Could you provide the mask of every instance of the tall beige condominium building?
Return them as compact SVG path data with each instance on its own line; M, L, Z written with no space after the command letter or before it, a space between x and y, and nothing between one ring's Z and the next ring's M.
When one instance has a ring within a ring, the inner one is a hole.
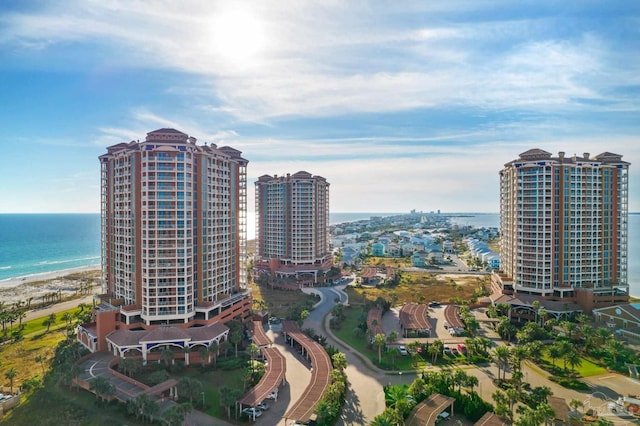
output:
M562 151L555 157L541 149L531 149L505 165L500 174L500 201L501 261L503 290L514 291L516 295L534 295L542 299L575 302L587 312L592 308L625 301L628 296L627 270L628 220L628 163L622 160L621 155L606 152L591 158L587 152L580 156L567 156Z
M263 175L255 183L256 230L257 270L282 276L313 277L314 283L319 279L318 271L325 272L333 266L329 243L329 184L325 178L300 171L292 175L276 176Z
M109 299L122 305L121 314L122 322L129 324L139 321L147 325L187 323L198 319L207 320L221 314L225 303L243 292L246 286L246 161L236 149L208 144L198 145L196 139L174 129L160 129L149 133L143 142L121 143L107 148L107 153L101 156L102 272L105 292Z

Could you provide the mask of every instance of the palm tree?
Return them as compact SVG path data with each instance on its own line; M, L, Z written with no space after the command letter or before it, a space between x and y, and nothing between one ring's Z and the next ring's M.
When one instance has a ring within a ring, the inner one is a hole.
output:
M373 342L375 347L377 347L378 351L378 356L379 364L381 364L382 347L385 345L386 339L385 335L381 333L379 333L374 336Z
M538 323L539 317L540 306L540 302L537 300L535 300L532 304L532 309L534 310L535 316L535 322Z
M174 357L173 351L170 346L165 346L161 351L161 357L165 363L168 368L173 363Z
M479 379L475 376L471 375L467 375L467 376L463 384L466 387L470 388L469 394L470 392L470 394L474 392L474 388L479 385Z
M428 351L431 356L432 354L432 363L434 364L436 363L438 358L443 352L444 348L444 344L441 340L437 339L431 343L428 348Z
M600 345L604 346L609 339L610 339L612 335L610 331L609 330L605 328L600 327L596 329L596 336L598 340Z
M581 332L584 339L584 352L587 353L591 350L595 336L595 329L591 326L587 324L584 324L581 329Z
M45 355L41 354L38 354L34 359L34 361L41 364L43 374L43 378L45 375L45 365L46 359Z
M567 354L566 355L566 361L568 365L571 369L574 374L575 372L575 368L581 365L582 364L582 360L577 350L574 349Z
M506 369L510 356L510 351L508 347L504 346L497 346L494 351L494 358L496 362L498 369L498 381L501 381L500 374L500 370L504 371L503 376L504 376L502 380L506 380Z
M90 390L94 392L97 398L103 401L107 401L115 392L115 389L108 379L102 376L96 376L90 383Z
M228 341L224 340L226 341L221 342L219 345L220 350L224 353L225 358L227 358L229 350L232 349L233 345Z
M575 351L575 349L573 345L567 341L563 340L553 344L558 346L560 354L564 362L564 366L563 368L566 372L567 366L567 360L568 360L567 356L570 352Z
M218 353L219 349L219 343L215 340L213 341L212 341L208 348L208 351L211 356L211 353L214 357L214 365L217 360ZM212 362L211 361L210 357L208 362Z
M613 337L606 341L605 349L612 357L614 364L617 363L617 355L624 349L624 345Z
M242 330L232 330L229 334L229 342L234 345L235 349L235 356L237 359L238 355L238 345L241 341L242 343L243 337Z
M198 351L200 358L201 362L201 366L203 367L205 366L205 362L209 362L207 359L209 355L209 352L207 348L208 347L202 346L201 345Z
M17 370L13 367L12 367L7 371L5 373L5 378L9 380L10 384L10 392L12 395L13 391L13 388L14 380L17 375Z
M46 326L47 328L46 332L48 333L50 331L50 327L54 324L55 324L57 318L55 313L51 313L43 322L42 325Z
M71 322L73 319L72 313L66 312L61 316L61 320L65 322L67 322L68 325L71 325Z
M578 399L572 399L569 404L569 405L574 411L576 415L576 417L579 417L578 408L583 407L584 405L582 401Z
M562 355L560 347L556 344L552 345L548 347L548 354L550 359L551 357L553 368L554 366L554 370L556 366L555 364L555 360L560 358Z
M454 385L458 385L458 392L461 392L462 387L466 380L467 376L467 374L462 370L458 369L453 373L452 377Z

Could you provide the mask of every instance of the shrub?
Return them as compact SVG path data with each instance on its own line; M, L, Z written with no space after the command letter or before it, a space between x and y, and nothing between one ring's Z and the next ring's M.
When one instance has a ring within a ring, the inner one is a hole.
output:
M570 377L550 376L550 380L561 385L566 388L571 389L584 391L589 390L589 386L585 383L575 378Z

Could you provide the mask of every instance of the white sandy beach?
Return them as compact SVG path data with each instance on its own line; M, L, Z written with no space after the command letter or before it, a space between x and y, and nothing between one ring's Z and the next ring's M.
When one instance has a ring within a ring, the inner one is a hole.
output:
M95 274L90 274L92 286L90 290L91 294L100 292L99 265L90 266L68 269L14 278L0 281L0 301L6 305L11 305L19 301L25 302L31 298L34 303L42 302L43 295L60 292L63 297L77 293L85 283L86 280L64 278L71 274L95 272Z

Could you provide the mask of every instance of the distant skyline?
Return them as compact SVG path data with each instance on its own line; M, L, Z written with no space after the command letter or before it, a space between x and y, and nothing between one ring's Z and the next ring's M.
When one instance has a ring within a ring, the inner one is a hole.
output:
M0 212L99 212L99 157L111 144L144 138L147 132L170 126L206 142L238 148L249 161L249 208L252 212L254 183L259 176L305 171L325 177L330 184L330 209L335 212L407 212L411 210L454 212L499 212L499 170L531 147L574 155L614 152L630 163L629 211L640 212L640 3L625 1L452 1L440 2L252 1L110 2L70 0L60 2L5 0L0 5Z

